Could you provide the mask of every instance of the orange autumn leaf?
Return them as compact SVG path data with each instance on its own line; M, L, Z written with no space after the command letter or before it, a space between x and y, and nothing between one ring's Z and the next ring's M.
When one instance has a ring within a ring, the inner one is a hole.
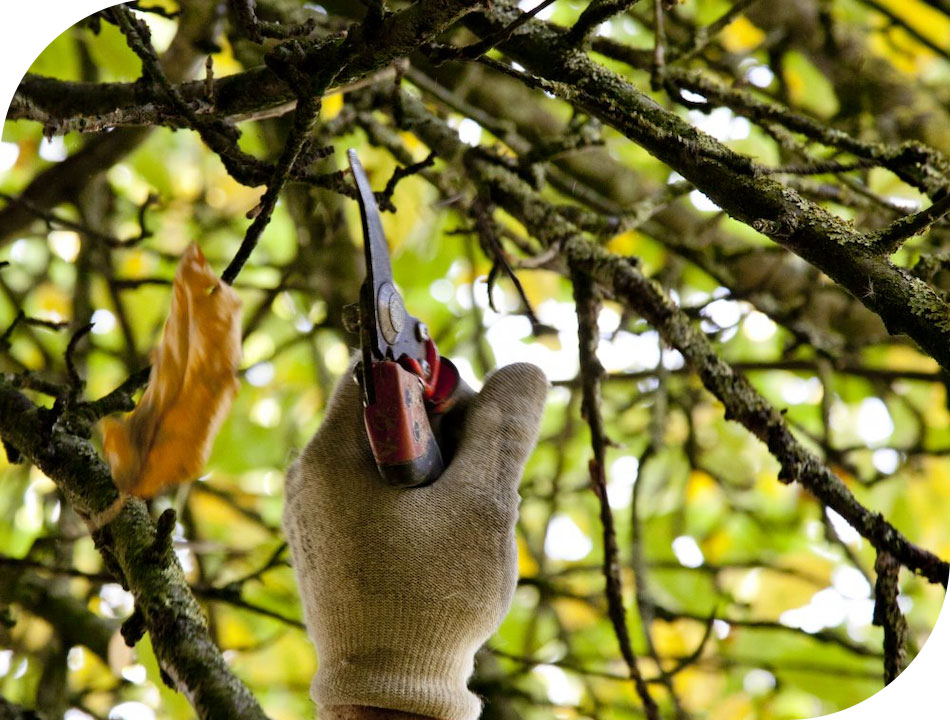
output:
M215 275L198 246L191 244L184 253L174 279L172 300L161 343L155 352L148 386L134 411L121 420L107 419L104 423L104 451L117 486L125 493L150 498L163 489L196 478L207 460L215 436L227 414L238 386L237 373L241 352L241 302L236 292Z

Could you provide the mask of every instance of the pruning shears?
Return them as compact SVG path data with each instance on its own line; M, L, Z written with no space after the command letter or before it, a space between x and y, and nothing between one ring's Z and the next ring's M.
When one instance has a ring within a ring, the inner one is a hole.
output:
M355 378L361 388L365 426L376 463L383 478L391 485L410 488L429 484L439 477L454 451L466 406L475 393L460 377L457 367L448 359L441 356L424 323L408 313L394 282L389 253L375 196L355 151L350 148L347 157L356 183L363 230L366 272L357 307L362 358L355 371Z

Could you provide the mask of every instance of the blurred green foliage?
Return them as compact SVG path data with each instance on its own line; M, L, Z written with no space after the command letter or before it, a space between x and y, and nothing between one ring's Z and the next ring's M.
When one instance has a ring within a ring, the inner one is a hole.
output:
M777 482L778 463L743 428L724 419L721 407L645 324L609 301L603 313L601 358L611 375L604 388L610 499L616 521L631 634L646 677L676 670L670 682L687 711L711 720L788 719L835 711L864 699L881 687L881 629L871 625L874 549L797 487ZM480 663L480 678L494 678L525 719L641 716L605 611L598 502L588 486L589 437L579 411L575 323L569 282L549 270L519 270L529 303L558 334L531 337L520 299L506 280L495 287L497 313L488 308L485 278L491 267L470 235L451 233L468 223L420 176L401 181L385 223L406 305L428 323L441 348L480 378L497 362L523 357L541 364L554 381L540 443L525 472L519 534L521 582L511 612ZM153 502L154 514L171 505L180 511L175 547L200 598L203 588L237 588L232 598L205 601L212 632L236 672L275 720L310 717L308 686L317 660L302 628L299 598L280 530L283 471L320 422L327 394L354 346L307 275L291 273L309 239L284 199L237 284L248 320L241 388L204 475L193 484ZM219 271L230 261L262 191L237 185L194 133L162 128L106 172L104 184L55 214L78 223L89 223L96 194L108 207L95 221L120 240L138 235L140 208L151 236L129 248L108 248L72 230L35 223L0 250L0 330L9 326L20 309L33 318L78 323L77 308L90 308L96 327L79 356L87 397L103 396L144 363L160 336L177 257L188 243L197 241ZM749 364L749 377L807 444L823 454L862 503L882 513L913 541L945 557L950 556L950 419L943 381L835 371L816 352L648 231L637 230L608 239L612 251L638 257L647 272L663 279L730 362ZM56 618L42 618L17 597L16 585L29 574L82 601L93 616L118 620L131 611L131 598L101 576L104 568L81 523L40 470L0 459L0 554L13 561L2 570L0 605L9 606L12 624L0 628L0 695L33 706L48 666L66 661L69 720L90 716L169 719L192 717L188 701L164 686L147 638L129 652L115 638L105 658L81 647L58 647ZM117 30L106 23L97 35L78 27L54 40L30 71L69 80L84 79L84 64L94 66L99 81L135 80L140 67ZM931 83L948 79L947 61L854 1L833 4L837 21L865 31L878 57L909 77L926 72ZM15 196L42 170L83 146L77 133L47 141L36 123L6 122L3 141L17 147L16 161L0 178L0 191ZM791 51L776 68L790 106L823 120L842 111L834 80L801 52ZM14 330L0 360L3 370L60 378L69 331L25 325ZM904 572L900 597L910 628L910 656L926 641L943 599L942 590ZM936 364L904 343L890 341L863 346L851 356L853 367L936 374ZM357 147L375 187L382 187L396 166L391 156L356 130L332 139L338 163L346 148ZM772 63L755 22L742 17L723 29L721 46L765 68ZM611 130L603 135L613 159L662 185L670 170ZM654 44L646 13L629 13L603 25L600 34L645 50ZM769 164L782 156L775 138L748 122L729 139L732 146ZM688 0L676 9L686 23L709 24L731 8L721 0ZM263 157L278 152L273 131L253 121L242 125L242 149ZM913 199L916 194L887 173L867 177L870 192ZM925 33L932 20L923 2L886 3ZM719 228L751 249L769 245L765 239L733 220L719 219ZM222 75L243 67L229 43L214 57ZM550 19L570 25L584 3L557 2ZM551 114L567 119L571 109L559 101L538 99ZM643 88L648 74L604 60ZM357 228L356 204L341 199L346 225ZM338 96L325 100L323 119L335 117L343 104ZM417 161L428 152L416 138L401 137ZM675 201L714 217L693 194ZM950 36L950 23L941 15L938 43ZM669 692L658 682L652 686L664 704ZM828 202L845 217L855 210ZM500 143L484 129L482 144ZM149 15L156 27L175 23ZM911 265L915 245L902 250Z

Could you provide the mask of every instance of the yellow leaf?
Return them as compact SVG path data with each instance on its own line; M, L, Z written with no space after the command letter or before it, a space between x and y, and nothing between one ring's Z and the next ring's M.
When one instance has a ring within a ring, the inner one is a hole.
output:
M945 521L947 510L950 506L950 461L943 457L931 457L922 460L920 467L915 469L913 479L907 481L906 500L915 520L915 540L926 543L935 551L945 556L950 545L946 538Z
M729 51L735 53L745 52L757 47L765 40L765 33L751 22L745 16L740 16L726 27L722 33L722 44Z
M173 297L161 344L155 354L148 387L135 410L123 420L105 420L104 450L116 483L123 492L150 498L165 487L188 481L198 475L208 456L214 438L229 409L238 386L237 371L240 361L240 299L235 291L216 277L197 245L191 244L184 253L173 283Z
M597 609L592 607L589 603L573 598L560 598L552 602L557 612L558 617L564 628L570 632L576 631L594 626L602 616Z
M536 270L529 273L519 274L519 278L528 301L534 308L546 300L556 295L562 279L560 274L544 270Z
M532 577L538 575L539 567L527 544L521 536L517 537L519 577Z
M633 230L629 230L615 236L609 241L606 247L611 252L621 255L630 255L635 253L640 243L641 237L637 231Z
M874 54L883 58L901 72L906 75L917 75L921 70L920 66L933 57L926 48L921 47L919 52L913 53L906 52L901 46L906 45L905 34L888 26L881 30L869 36L869 47Z
M123 277L134 278L140 278L145 277L153 272L157 264L153 255L137 248L135 248L120 257L119 264L119 272Z
M217 637L221 647L231 649L246 649L253 646L258 640L251 624L248 623L247 618L238 614L231 609L220 608L216 614L217 626Z
M342 93L336 93L331 95L327 96L322 99L321 114L321 119L325 121L336 117L342 109L343 105L343 97Z
M725 530L718 529L702 541L701 548L705 557L711 562L715 563L720 561L733 548L734 542L731 536Z
M686 495L689 502L705 502L712 501L719 493L719 488L713 477L706 472L701 470L690 470L686 491Z
M690 431L690 427L685 416L682 412L669 412L664 433L664 441L671 446L680 446L687 441Z
M421 148L424 148L424 146L415 134L407 131L401 131L399 135L407 149L415 156L420 153L416 152Z
M791 500L799 494L799 490L798 486L794 484L786 485L779 481L775 472L764 469L755 474L755 490L771 500Z
M882 57L906 74L918 76L932 63L937 56L932 50L903 28L883 15L876 17L875 30L870 36L870 46L873 52ZM885 7L909 27L941 48L947 49L950 30L950 20L942 13L919 0L884 0L881 4Z
M751 720L755 716L754 709L750 700L745 694L736 694L726 698L720 703L717 706L709 716L710 720Z
M795 105L801 104L802 97L807 89L805 81L801 73L794 69L789 68L785 70L784 77L788 89L789 95Z
M691 620L679 619L674 621L656 620L650 625L656 647L660 655L683 655L693 652L702 640L704 633L704 628L702 624Z
M237 73L244 69L239 61L235 57L233 48L225 35L223 33L216 37L215 42L220 46L220 50L214 55L214 73L215 77L222 77Z
M698 668L688 666L675 675L673 679L675 691L682 701L687 710L701 714L705 714L709 708L714 707L722 700L726 683L724 677Z
M33 300L40 316L44 319L55 321L62 321L71 319L71 299L64 290L50 283L43 283L35 291Z

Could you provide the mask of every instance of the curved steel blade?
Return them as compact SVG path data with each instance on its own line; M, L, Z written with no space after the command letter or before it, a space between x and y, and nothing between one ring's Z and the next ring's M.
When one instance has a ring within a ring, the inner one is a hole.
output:
M356 182L364 237L364 249L368 282L376 290L387 282L393 283L392 269L390 262L388 245L383 231L379 210L366 173L354 149L349 149L347 153L350 167Z
M364 237L364 250L367 275L360 293L360 326L363 361L363 383L364 401L372 405L376 391L372 384L371 362L386 359L397 361L404 355L414 359L422 368L427 356L427 348L418 319L408 314L394 282L387 243L383 230L379 210L367 176L354 150L350 149L347 154L352 173L356 182Z

